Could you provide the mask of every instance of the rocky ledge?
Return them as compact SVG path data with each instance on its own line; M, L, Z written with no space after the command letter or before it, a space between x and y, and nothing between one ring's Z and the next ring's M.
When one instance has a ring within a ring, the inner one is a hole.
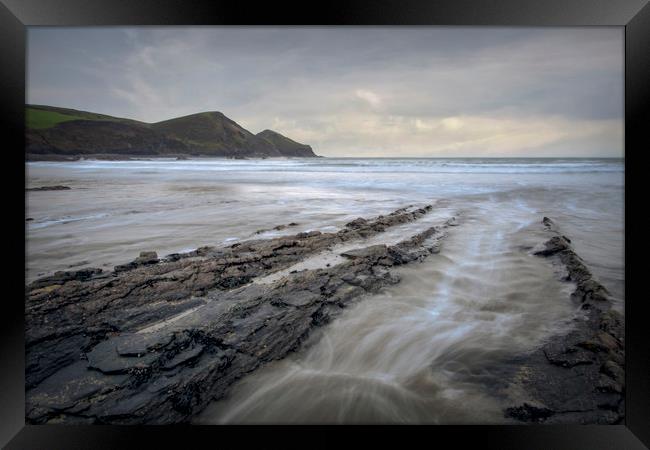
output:
M270 361L279 359L296 350L311 332L342 312L345 307L360 297L400 281L391 271L391 267L418 261L438 251L447 226L456 224L452 221L428 228L394 245L363 246L364 240L393 226L417 220L431 210L431 205L423 208L406 208L368 220L361 218L354 220L336 233L306 232L271 239L246 241L225 248L203 247L189 253L169 255L160 260L154 252L146 252L131 263L117 267L110 274L96 268L60 273L36 281L27 287L26 318L26 416L29 423L165 424L187 422L211 401L222 397L236 380ZM294 270L274 281L264 281L265 276L293 266L308 257L354 241L360 242L358 248L342 252L343 263L312 270Z
M46 186L31 188L26 188L26 191L51 191L66 190L70 190L71 188L67 186L61 185L56 185L54 186Z
M566 270L565 280L576 284L571 297L582 313L574 318L573 325L566 334L552 337L543 347L515 361L516 369L509 388L523 393L523 397L533 399L507 408L505 412L506 416L524 422L555 424L620 424L624 418L625 366L624 345L624 317L614 309L609 293L594 277L583 261L573 250L570 239L562 235L551 219L543 217L543 225L553 235L535 255L550 258Z

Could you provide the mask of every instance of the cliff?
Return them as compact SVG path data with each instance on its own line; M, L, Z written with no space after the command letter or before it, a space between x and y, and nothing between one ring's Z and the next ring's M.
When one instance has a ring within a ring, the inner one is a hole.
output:
M154 123L148 123L89 112L41 105L28 105L26 111L26 153L30 155L87 155L100 154L165 156L180 154L239 158L254 157L316 157L310 146L298 143L278 133L268 130L256 135L243 128L220 112L205 112Z

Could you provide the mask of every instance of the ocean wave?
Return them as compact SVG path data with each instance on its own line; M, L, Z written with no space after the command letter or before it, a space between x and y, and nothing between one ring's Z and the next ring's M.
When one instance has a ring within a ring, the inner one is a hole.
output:
M382 158L366 159L319 158L315 159L261 160L245 160L205 159L176 161L164 160L136 161L86 161L64 162L33 162L27 163L36 167L49 165L84 170L108 170L115 169L136 171L144 175L172 171L187 171L268 172L375 173L397 172L402 173L476 173L495 174L504 173L508 174L525 173L608 173L624 172L624 159L530 159L526 158L488 159L446 159L434 158L418 159L402 158L390 159Z

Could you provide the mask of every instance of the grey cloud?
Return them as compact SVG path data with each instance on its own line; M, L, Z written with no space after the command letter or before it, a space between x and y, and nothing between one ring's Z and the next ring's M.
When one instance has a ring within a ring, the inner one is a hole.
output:
M387 153L371 135L388 127L397 142L411 140L405 151L413 153L427 142L427 135L414 139L412 126L418 119L430 124L445 117L466 116L466 123L485 124L480 118L501 119L504 131L544 123L570 130L573 121L584 131L582 137L566 136L567 131L552 133L558 140L525 151L543 153L545 148L563 148L562 142L570 142L578 155L603 146L604 136L613 157L623 153L617 137L599 134L595 125L623 121L623 34L621 28L580 28L572 29L425 27L142 27L138 28L30 28L28 38L28 102L51 104L152 121L208 110L220 110L254 132L277 125L279 132L292 132L305 137L324 154ZM421 126L414 133L431 133L432 147L450 145L431 130ZM342 117L359 128L347 126L340 121ZM516 128L511 119L518 119Z

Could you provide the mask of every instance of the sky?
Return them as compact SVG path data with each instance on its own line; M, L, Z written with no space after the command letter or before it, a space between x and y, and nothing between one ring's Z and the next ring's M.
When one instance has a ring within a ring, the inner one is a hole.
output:
M28 32L27 103L66 107L150 122L154 122L204 111L220 111L253 133L269 128L310 146L322 156L400 157L623 157L624 36L622 27L542 28L498 27L425 27L85 27L69 28L29 27Z

